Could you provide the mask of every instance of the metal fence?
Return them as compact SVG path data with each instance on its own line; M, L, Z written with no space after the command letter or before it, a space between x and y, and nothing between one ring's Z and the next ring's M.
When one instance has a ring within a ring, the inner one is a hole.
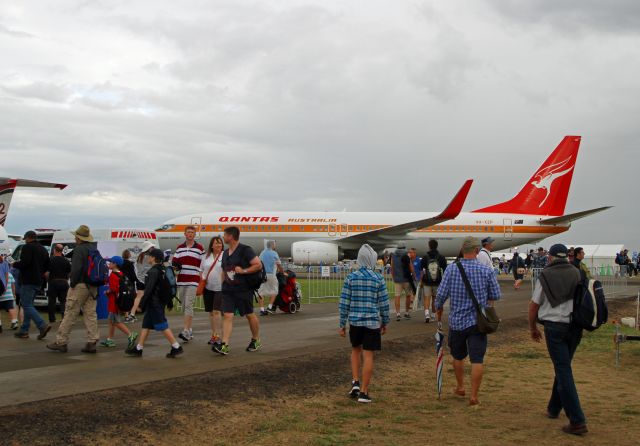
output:
M610 265L607 266L593 267L589 269L593 278L601 282L606 296L613 296L628 291L628 283L626 270L621 272L620 267L613 267ZM540 273L544 269L540 268L533 268L528 273L530 277L533 289Z
M357 269L358 267L354 264L323 266L303 266L290 263L283 265L284 269L289 269L295 272L302 296L303 301L309 303L324 299L336 299L340 297L341 292L346 276ZM386 282L389 293L393 290L393 283L391 275L390 268L381 266L375 270L382 275Z

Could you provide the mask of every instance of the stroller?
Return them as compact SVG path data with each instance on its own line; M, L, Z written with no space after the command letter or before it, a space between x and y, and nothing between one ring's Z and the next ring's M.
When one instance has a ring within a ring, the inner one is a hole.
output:
M275 307L278 308L285 313L295 313L301 309L301 293L296 278L295 272L291 270L288 270L284 273L276 273L279 285L279 291L274 303Z

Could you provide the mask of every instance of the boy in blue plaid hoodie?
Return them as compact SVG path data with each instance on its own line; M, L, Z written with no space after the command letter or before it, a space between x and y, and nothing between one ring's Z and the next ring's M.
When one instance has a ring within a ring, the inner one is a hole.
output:
M381 335L386 334L386 328L389 322L389 300L386 284L382 276L374 270L377 260L377 254L368 244L364 244L359 251L357 261L360 268L347 276L344 283L339 303L340 319L339 335L346 337L346 323L349 322L349 335L352 346L351 360L352 372L352 383L349 395L361 403L370 403L371 399L368 394L368 389L373 372L374 352L381 350ZM360 386L359 375L362 362L362 386Z

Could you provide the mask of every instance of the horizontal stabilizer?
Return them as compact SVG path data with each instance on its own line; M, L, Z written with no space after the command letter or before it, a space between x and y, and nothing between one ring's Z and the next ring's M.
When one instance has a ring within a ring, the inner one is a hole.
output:
M541 224L550 225L555 225L559 224L568 223L588 216L597 213L610 209L613 206L607 206L580 212L569 214L562 216L545 219L540 221Z
M430 227L448 220L455 219L460 213L470 190L473 180L469 179L464 184L446 208L439 214L433 217L405 223L374 230L342 238L341 241L349 241L366 243L388 238L395 238L403 236L413 231Z
M0 177L0 185L10 185L14 187L24 187L47 188L57 188L61 190L68 186L65 184L53 183L22 179L15 179L3 177Z

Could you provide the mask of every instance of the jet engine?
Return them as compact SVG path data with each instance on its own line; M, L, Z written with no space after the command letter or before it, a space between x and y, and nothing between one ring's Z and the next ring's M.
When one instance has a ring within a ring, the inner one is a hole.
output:
M322 264L329 265L339 261L340 253L339 246L331 243L312 241L303 241L299 242L294 242L291 248L293 261L297 264L308 264L313 265Z

